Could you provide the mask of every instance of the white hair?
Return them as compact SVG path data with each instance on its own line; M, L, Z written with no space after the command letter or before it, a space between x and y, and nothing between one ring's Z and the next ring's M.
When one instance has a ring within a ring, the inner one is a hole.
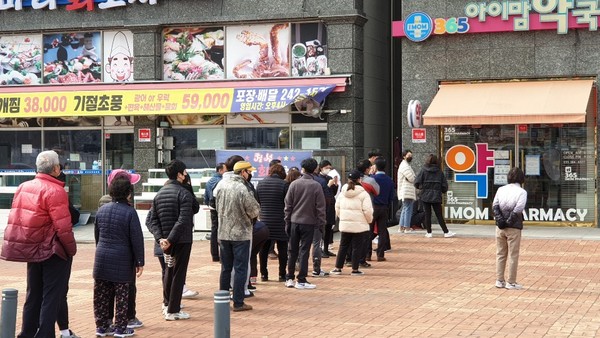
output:
M52 150L44 151L38 154L36 160L36 164L37 172L40 173L51 174L53 171L55 166L60 164L58 154Z

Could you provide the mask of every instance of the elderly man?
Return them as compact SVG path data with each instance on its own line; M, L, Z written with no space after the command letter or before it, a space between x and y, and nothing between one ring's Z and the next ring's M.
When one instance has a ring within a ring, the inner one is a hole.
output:
M69 259L75 255L76 249L67 194L64 188L64 183L57 179L61 172L58 154L53 151L44 151L38 155L36 161L37 173L34 179L21 184L15 193L9 216L0 258L10 261L27 262L27 292L23 312L22 329L18 337L22 338L55 336L55 324L60 303L65 294L69 277Z
M252 171L256 170L248 161L238 161L233 168L233 173L228 180L220 180L218 190L214 197L219 220L218 236L220 244L221 261L220 290L230 290L232 269L235 271L233 285L233 311L242 311L251 310L252 306L244 303L244 289L247 283L249 255L253 229L253 219L258 218L260 207L247 183Z

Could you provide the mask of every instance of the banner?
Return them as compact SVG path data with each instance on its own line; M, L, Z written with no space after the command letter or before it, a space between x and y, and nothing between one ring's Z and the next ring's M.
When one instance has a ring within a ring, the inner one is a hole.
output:
M161 89L130 89L126 88L106 90L83 90L79 87L63 91L0 93L0 118L87 116L98 116L115 115L122 116L135 115L212 114L269 112L281 109L304 97L311 97L321 103L329 93L335 89L335 83L315 86L291 86L235 88Z
M216 163L225 162L230 156L237 155L243 156L244 160L249 162L257 169L256 173L253 173L253 179L256 178L261 179L268 176L269 162L275 159L281 160L281 165L285 168L286 172L292 167L301 168L300 164L304 159L312 157L312 151L295 151L287 149L276 150L264 149L258 149L254 150L216 150Z

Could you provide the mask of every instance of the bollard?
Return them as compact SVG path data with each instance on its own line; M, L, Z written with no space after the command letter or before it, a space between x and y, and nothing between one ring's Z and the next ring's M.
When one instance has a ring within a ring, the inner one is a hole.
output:
M2 305L0 327L0 337L5 338L11 337L15 337L16 323L17 307L18 299L18 290L10 288L2 289Z
M230 336L230 295L229 291L221 290L214 293L214 338L229 338Z

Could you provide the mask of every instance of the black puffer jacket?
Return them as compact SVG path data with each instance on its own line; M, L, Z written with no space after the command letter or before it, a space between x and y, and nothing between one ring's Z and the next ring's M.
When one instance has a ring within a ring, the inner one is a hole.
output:
M165 237L172 244L190 244L193 240L193 209L197 202L195 198L181 183L176 180L169 180L159 191L153 200L152 209L152 214L149 219L150 223L147 227L157 240Z
M144 266L144 244L142 231L137 213L134 208L128 205L127 201L110 202L98 209L95 220L95 233L96 249L93 274L93 278L119 283L126 283L135 281L135 268L139 266Z
M285 206L284 200L288 189L289 184L275 174L270 177L267 177L258 183L257 189L257 193L259 197L261 209L260 210L260 220L267 225L270 234L269 239L276 240L283 240L287 241L288 237L285 232L284 210Z
M416 188L421 190L420 198L423 202L430 203L442 203L442 194L448 192L448 183L446 178L438 166L434 166L422 168L417 177L414 184Z

